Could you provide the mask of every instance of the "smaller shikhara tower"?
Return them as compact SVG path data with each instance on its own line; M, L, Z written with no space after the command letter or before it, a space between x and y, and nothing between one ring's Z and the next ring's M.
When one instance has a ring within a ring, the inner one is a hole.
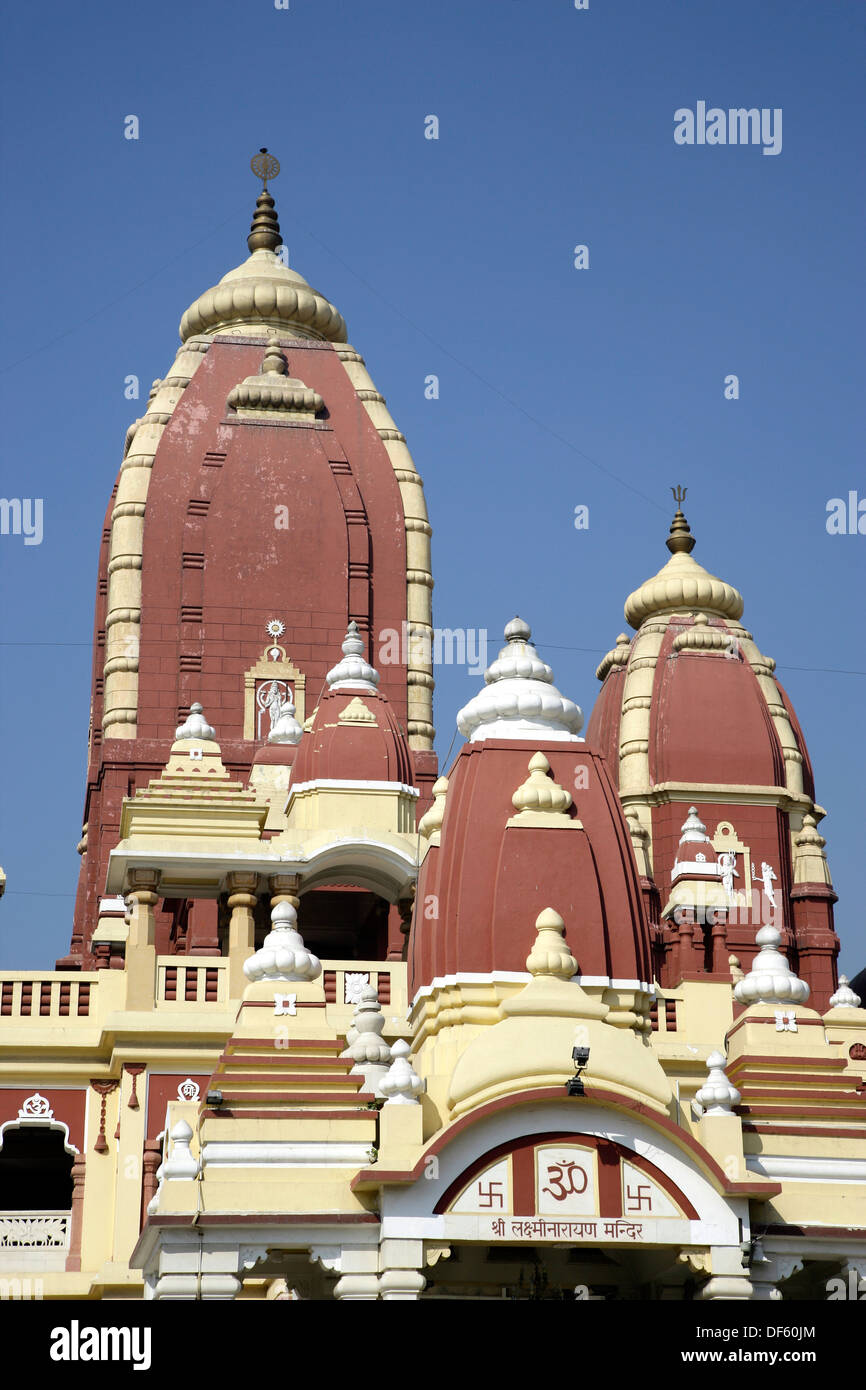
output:
M93 940L105 892L109 856L121 837L122 803L162 771L175 729L200 701L218 733L225 766L234 777L266 787L271 807L264 836L278 835L295 744L276 729L285 706L300 727L309 726L350 623L372 662L381 642L391 660L381 665L379 689L409 756L403 774L424 810L435 775L432 709L430 534L422 483L407 447L356 350L347 344L346 324L336 308L284 262L275 205L265 183L280 167L264 150L256 171L265 179L247 241L250 257L192 303L180 323L181 346L167 375L154 383L145 414L128 429L120 472L106 515L98 568L90 737L81 870L70 953L59 966L86 970L107 964L114 945L110 927ZM200 885L162 878L156 915L157 951L208 956L219 950L229 915L226 893L200 896ZM367 898L350 903L346 892L316 906L316 919L326 932L338 916L349 955L354 924L377 955L394 954L402 940L396 914Z
M804 737L789 697L775 676L775 661L762 653L741 621L744 599L734 587L711 574L691 557L695 542L681 507L685 491L675 490L678 505L666 544L672 556L659 572L627 597L624 613L636 636L620 635L597 669L602 688L588 724L587 741L602 753L617 785L641 877L645 906L651 922L654 970L663 988L700 977L725 979L753 961L756 929L767 922L778 928L817 1005L824 1008L836 987L835 960L840 946L833 925L834 893L818 823L826 812L815 801L814 778Z

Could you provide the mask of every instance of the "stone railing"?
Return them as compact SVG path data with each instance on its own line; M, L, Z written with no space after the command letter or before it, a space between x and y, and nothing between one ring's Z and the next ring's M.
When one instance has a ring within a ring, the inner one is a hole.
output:
M90 1017L95 1014L95 996L100 976L95 972L26 972L6 971L0 977L0 1022L5 1018L40 1021Z
M36 1212L10 1211L0 1211L0 1251L7 1252L14 1250L68 1250L70 1242L71 1211L40 1211Z
M229 959L224 957L206 957L192 958L174 955L157 957L157 1007L166 1009L185 1008L195 1006L204 1007L228 1003Z
M404 1019L408 1004L406 993L406 966L401 962L381 962L342 960L322 960L325 1000L330 1004L344 1006L351 1012L358 999L360 989L369 983L377 989L383 1013L388 1017L396 1015Z

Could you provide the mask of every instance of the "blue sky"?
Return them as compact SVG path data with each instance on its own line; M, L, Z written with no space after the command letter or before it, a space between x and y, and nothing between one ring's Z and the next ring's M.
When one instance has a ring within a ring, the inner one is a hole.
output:
M42 545L1 535L0 729L4 778L0 856L10 880L0 911L0 966L48 968L68 944L83 801L96 558L104 511L136 404L124 399L124 377L138 374L143 390L172 363L182 310L242 257L256 189L247 161L264 144L283 161L273 189L292 263L339 307L424 476L434 533L436 625L490 630L492 643L515 610L528 619L563 691L591 711L597 662L623 628L624 596L664 562L672 483L686 484L697 559L745 593L745 623L776 663L808 735L839 906L842 966L851 975L866 963L862 899L864 658L862 628L866 535L828 536L827 500L866 490L862 453L862 129L863 14L861 5L735 0L722 7L647 0L475 4L292 0L287 11L266 0L72 6L50 2L6 11L0 73L3 298L7 331L0 355L4 431L0 496L44 499ZM759 146L676 146L673 112L697 105L782 109L782 152L766 157ZM451 744L456 712L480 680L449 666L439 671L436 713L441 756ZM574 269L574 245L589 246L589 270ZM590 507L589 530L574 530L576 505ZM724 378L739 376L739 400L724 399ZM139 140L123 139L128 114L140 118ZM424 139L426 116L439 117L439 140ZM440 377L439 400L424 397L428 375Z

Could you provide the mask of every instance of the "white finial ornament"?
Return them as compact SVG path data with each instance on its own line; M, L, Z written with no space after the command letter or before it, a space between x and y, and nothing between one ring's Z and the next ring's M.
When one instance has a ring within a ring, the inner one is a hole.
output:
M380 1093L386 1097L386 1104L419 1104L419 1097L426 1089L426 1081L419 1077L409 1061L410 1048L404 1039L397 1039L391 1047L392 1063L388 1073L381 1082L379 1088Z
M707 1059L708 1078L697 1092L695 1099L703 1108L705 1114L712 1115L730 1114L741 1098L739 1090L730 1083L725 1073L726 1057L721 1051L713 1051Z
M326 680L331 691L354 690L362 690L369 694L376 694L380 677L378 671L363 658L364 642L356 623L352 620L349 624L346 637L342 644L343 658L327 674Z
M761 947L759 954L754 958L751 969L734 987L734 996L740 1004L749 1005L756 1003L805 1004L810 995L810 986L792 973L785 956L778 948L782 935L776 927L767 925L760 928L756 937L757 944Z
M689 806L687 818L681 828L680 844L695 843L705 843L709 842L706 825L699 818L696 806Z
M354 1063L350 1074L361 1075L365 1077L365 1088L379 1094L378 1088L387 1071L391 1056L391 1049L381 1036L385 1023L376 989L368 984L362 989L359 1000L354 1010L352 1024L347 1033L348 1046L341 1054L342 1058L351 1059Z
M831 1008L850 1008L859 1009L861 1002L861 998L850 986L848 979L845 975L839 975L839 986L835 993L830 997L829 1004Z
M297 911L291 903L282 900L274 906L271 913L272 929L265 938L262 947L243 964L244 973L252 983L262 980L285 981L313 981L321 972L321 963L315 955L305 949L302 937L297 929Z
M198 1161L191 1153L190 1146L194 1131L186 1121L180 1119L172 1129L170 1135L172 1143L170 1154L162 1166L162 1176L165 1180L194 1178L198 1175L200 1166Z
M189 715L184 723L176 728L175 741L197 739L207 741L215 741L216 735L214 728L208 724L203 715L203 706L197 702L191 705Z
M278 716L267 738L268 744L286 744L295 745L300 742L304 731L295 717L295 705L290 695L280 704Z
M580 708L560 693L553 683L553 670L541 659L531 641L531 629L521 618L515 618L505 627L506 645L484 673L485 687L457 715L457 725L460 733L472 742L495 737L538 740L578 741L583 718Z
M369 984L364 986L354 1010L352 1027L354 1037L341 1055L356 1062L385 1063L390 1062L391 1050L389 1046L381 1037L385 1021L381 1009L376 988Z

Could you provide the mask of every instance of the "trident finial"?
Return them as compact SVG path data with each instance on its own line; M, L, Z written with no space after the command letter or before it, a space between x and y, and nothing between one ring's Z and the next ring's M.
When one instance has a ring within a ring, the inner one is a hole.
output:
M267 190L267 180L276 178L280 171L280 164L277 158L268 152L267 147L262 147L259 152L251 159L250 166L255 175L262 180L263 192Z
M689 525L681 510L681 504L685 500L687 489L681 485L671 489L678 508L670 527L670 533L666 541L667 548L675 555L680 553L689 554L695 545L695 538L691 535Z

